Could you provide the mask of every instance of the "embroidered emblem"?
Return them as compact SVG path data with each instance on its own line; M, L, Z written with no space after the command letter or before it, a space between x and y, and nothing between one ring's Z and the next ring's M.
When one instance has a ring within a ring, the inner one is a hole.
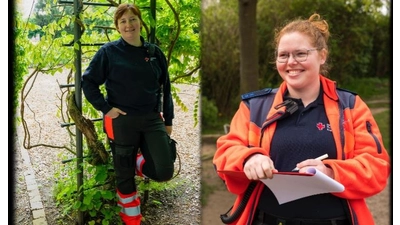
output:
M149 60L149 58L147 57L145 57L145 61L148 62Z
M319 122L320 123L317 123L316 127L317 127L319 131L320 129L320 131L324 129L325 127L325 125L323 123Z

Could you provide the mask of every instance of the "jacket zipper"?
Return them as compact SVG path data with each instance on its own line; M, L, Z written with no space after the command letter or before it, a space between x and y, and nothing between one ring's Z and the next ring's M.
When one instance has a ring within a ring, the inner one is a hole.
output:
M381 152L382 154L382 148L380 143L378 139L374 133L372 131L372 123L371 125L370 121L366 121L366 127L368 132L373 138L377 147L379 155Z

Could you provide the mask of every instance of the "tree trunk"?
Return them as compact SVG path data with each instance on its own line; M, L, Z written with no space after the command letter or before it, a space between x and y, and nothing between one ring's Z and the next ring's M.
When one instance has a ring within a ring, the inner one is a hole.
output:
M259 88L258 81L259 77L258 54L258 48L257 27L256 18L257 0L239 0L239 9L240 49L240 93L242 94L247 92L256 90Z
M76 127L83 133L86 138L89 151L88 155L89 159L89 163L92 165L96 165L105 164L108 162L109 156L108 152L106 151L103 143L99 139L92 121L82 116L76 105L74 90L67 96L67 105L68 111L71 117L74 121Z

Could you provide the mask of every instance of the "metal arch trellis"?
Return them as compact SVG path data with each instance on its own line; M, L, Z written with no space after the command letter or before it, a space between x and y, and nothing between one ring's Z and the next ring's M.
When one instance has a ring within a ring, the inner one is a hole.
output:
M82 11L84 5L104 6L109 7L114 7L121 4L121 0L117 3L112 1L111 0L109 4L105 3L84 2L81 0L77 0L69 1L59 0L58 3L63 4L73 5L74 10L74 14L76 18L74 22L74 38L73 42L64 46L77 46L77 48L74 48L75 58L74 64L76 69L75 74L75 83L73 84L60 85L60 88L69 87L73 87L77 90L81 90L82 62L82 51L81 47L87 45L103 45L103 43L99 43L89 44L81 43L80 39L83 32L81 28L80 19L80 14ZM82 147L83 139L82 133L76 126L76 164L78 173L77 176L77 200L82 202L84 197L82 188L83 182L83 151ZM76 105L80 113L82 113L82 91L75 91L75 96L74 96ZM150 9L151 15L153 20L156 21L156 0L150 0ZM150 28L149 43L155 43L155 24L150 22ZM77 225L84 225L83 216L83 212L78 211L77 218ZM67 124L63 124L60 126L64 127L74 125L74 123ZM92 119L92 121L99 121L102 119ZM114 4L110 3L113 2Z

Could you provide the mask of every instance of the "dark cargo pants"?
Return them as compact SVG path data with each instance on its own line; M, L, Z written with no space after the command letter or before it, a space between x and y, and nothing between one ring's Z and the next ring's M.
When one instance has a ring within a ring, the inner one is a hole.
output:
M121 193L126 194L136 191L135 176L136 158L139 148L145 159L142 172L151 179L157 181L166 181L172 178L174 170L174 163L172 159L169 143L170 138L166 131L164 123L159 113L156 112L138 116L125 115L121 115L115 119L105 116L104 121L104 127L110 141L110 145L112 150L115 171L116 175L117 187Z

